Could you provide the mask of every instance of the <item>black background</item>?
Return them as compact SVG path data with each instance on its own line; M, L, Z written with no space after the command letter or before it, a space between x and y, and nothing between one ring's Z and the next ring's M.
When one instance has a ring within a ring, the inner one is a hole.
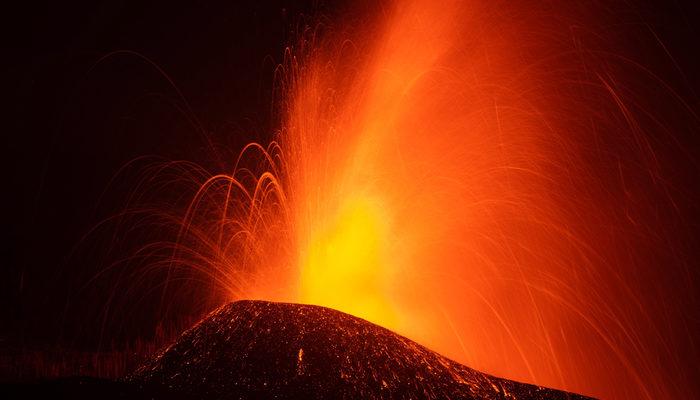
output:
M308 15L330 15L332 8L307 1L243 1L180 5L169 3L99 1L82 3L29 5L5 13L8 45L3 56L4 96L6 100L3 133L3 212L2 269L0 277L0 347L54 345L68 324L90 325L97 322L72 320L64 315L69 300L96 268L92 259L71 255L82 236L103 218L118 210L121 195L101 196L113 176L126 162L145 155L193 161L217 173L229 168L236 152L248 141L268 139L273 127L271 101L274 67L280 61L293 29Z

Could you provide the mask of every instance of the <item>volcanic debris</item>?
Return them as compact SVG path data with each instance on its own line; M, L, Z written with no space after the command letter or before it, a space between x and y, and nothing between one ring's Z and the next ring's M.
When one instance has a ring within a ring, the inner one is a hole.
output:
M259 301L237 301L221 307L183 334L175 343L131 374L126 380L141 385L164 385L169 392L197 399L284 398L379 399L587 399L583 396L494 377L459 364L391 331L356 317L320 306Z

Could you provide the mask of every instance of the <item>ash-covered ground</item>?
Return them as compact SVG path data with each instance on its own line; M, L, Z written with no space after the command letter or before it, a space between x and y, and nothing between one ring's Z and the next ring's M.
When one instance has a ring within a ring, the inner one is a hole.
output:
M318 306L257 301L238 301L221 307L185 333L171 346L126 378L126 383L145 388L162 387L167 393L194 399L288 398L321 399L586 399L579 395L498 378L479 372L448 359L408 339L376 325L344 313Z

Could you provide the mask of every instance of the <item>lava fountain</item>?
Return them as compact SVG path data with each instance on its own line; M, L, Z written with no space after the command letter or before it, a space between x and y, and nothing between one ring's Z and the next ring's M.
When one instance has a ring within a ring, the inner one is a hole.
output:
M698 285L687 254L691 244L674 236L691 207L676 172L689 164L674 135L697 128L697 120L679 95L629 53L627 29L610 23L619 14L599 3L583 10L569 4L409 0L378 6L345 23L302 25L277 72L280 128L270 145L249 144L242 152L231 174L211 176L201 187L186 213L169 266L197 265L227 292L228 300L247 297L327 306L375 322L471 367L503 377L605 398L692 398L693 363L698 355L686 310L697 302L691 290Z

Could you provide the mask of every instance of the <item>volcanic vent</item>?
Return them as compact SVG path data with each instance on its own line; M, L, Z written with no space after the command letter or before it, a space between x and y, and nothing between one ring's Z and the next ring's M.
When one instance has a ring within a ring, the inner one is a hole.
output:
M474 370L446 358L406 338L366 321L338 311L318 306L257 301L238 301L221 307L184 334L161 354L138 369L128 380L145 385L165 385L175 393L194 398L232 399L237 398L340 398L364 399L385 398L540 399L586 399L582 396L494 377Z

